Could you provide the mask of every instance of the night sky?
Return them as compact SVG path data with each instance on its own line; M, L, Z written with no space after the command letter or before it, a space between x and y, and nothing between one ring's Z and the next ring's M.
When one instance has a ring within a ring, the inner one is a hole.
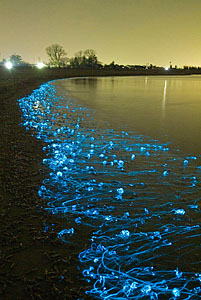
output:
M1 39L0 48L0 59L5 58L14 53L19 54L28 62L34 62L39 58L47 60L45 48L53 43L58 43L63 45L69 56L73 56L75 52L89 48L95 49L97 53L99 60L104 63L110 63L113 59L116 63L125 64L144 64L149 63L166 66L171 61L173 65L177 64L178 66L189 65L201 65L201 0L0 0L0 35Z

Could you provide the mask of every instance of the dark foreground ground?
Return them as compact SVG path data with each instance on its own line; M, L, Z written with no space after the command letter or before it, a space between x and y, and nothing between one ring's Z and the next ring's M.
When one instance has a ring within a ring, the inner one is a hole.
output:
M56 217L48 215L40 208L43 204L37 193L38 187L41 183L47 171L41 164L43 156L42 148L43 144L30 135L30 133L25 131L24 127L20 126L21 120L21 114L16 100L30 93L42 83L52 79L84 75L97 75L84 72L80 72L52 71L16 72L0 71L0 145L1 171L0 176L2 189L0 201L0 299L10 299L14 300L21 299L91 299L84 293L87 283L81 280L80 272L77 266L79 265L77 258L79 252L87 247L87 237L80 236L80 248L78 249L71 245L62 244L57 238L55 233L62 229L65 221ZM44 226L54 224L55 230L44 232Z
M42 148L43 145L26 131L23 127L19 125L21 121L21 114L16 100L30 93L42 83L53 78L48 75L37 79L34 75L28 79L22 76L17 78L0 78L0 149L1 171L0 176L2 188L0 202L0 299L91 299L84 294L84 284L86 289L86 284L79 279L80 272L77 268L78 263L77 258L78 250L73 248L73 246L66 245L59 242L54 232L58 232L62 227L64 220L48 215L39 208L44 204L37 194L37 190L42 181L46 171L41 165L41 161L43 157ZM44 225L54 224L54 231L44 232ZM86 248L84 238L79 248Z

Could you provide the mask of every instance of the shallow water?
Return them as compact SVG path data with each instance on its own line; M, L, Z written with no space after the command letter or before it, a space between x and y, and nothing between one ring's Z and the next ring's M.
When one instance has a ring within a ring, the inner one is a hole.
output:
M200 136L201 132L201 76L173 76L169 77L163 76L153 76L143 77L114 77L92 78L65 80L59 84L76 99L80 99L83 104L95 110L96 119L107 121L112 128L131 130L150 137L160 139L160 141L167 141L175 144L175 147L183 151L200 154L201 150L201 140Z
M172 78L135 77L131 78L102 78L61 80L43 85L30 96L19 100L24 118L24 126L47 144L44 148L47 157L42 162L49 167L50 172L39 189L39 196L45 199L44 209L59 216L65 216L68 221L68 226L58 233L58 238L65 243L79 243L76 239L77 232L89 233L88 239L91 245L79 254L82 273L91 287L86 293L98 299L199 299L201 291L200 221L201 169L197 141L190 143L194 126L199 126L198 114L199 102L199 87L201 77L180 77ZM191 88L193 96L188 100L187 86ZM183 118L192 121L184 122Z

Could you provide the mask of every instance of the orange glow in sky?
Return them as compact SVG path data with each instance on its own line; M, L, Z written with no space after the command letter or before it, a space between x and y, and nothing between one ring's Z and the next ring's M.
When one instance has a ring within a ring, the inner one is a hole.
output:
M0 60L7 57L12 54L16 53L22 56L24 60L35 63L39 59L46 61L47 57L45 52L45 48L53 43L59 43L64 47L69 56L73 56L75 52L84 49L91 48L96 50L99 60L104 63L109 63L114 60L116 63L125 64L144 64L149 63L166 66L171 62L179 66L188 65L201 65L201 0L15 0L0 0L0 34L1 38L0 49Z

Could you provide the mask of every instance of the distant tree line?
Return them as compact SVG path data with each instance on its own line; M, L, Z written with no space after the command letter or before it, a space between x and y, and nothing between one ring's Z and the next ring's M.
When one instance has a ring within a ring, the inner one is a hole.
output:
M12 55L7 59L4 58L0 63L0 65L5 63L6 61L10 61L13 65L14 66L30 66L30 64L26 62L22 59L22 56L17 54L14 54Z
M85 69L95 69L118 70L116 71L125 70L142 71L149 70L155 70L157 71L164 70L164 67L160 67L155 65L150 64L142 65L125 65L117 64L113 61L109 64L102 64L99 60L97 56L96 51L92 49L81 50L75 53L73 57L69 58L64 48L56 43L49 46L45 49L48 57L48 61L46 65L51 68L62 68ZM18 67L22 66L23 67L32 66L32 65L24 61L21 55L14 54L7 58L0 61L0 65L3 65L5 62L10 61L14 67ZM200 70L200 67L188 66L184 66L183 69L186 70ZM170 62L168 69L173 70L179 69L175 64L174 68Z
M58 44L53 44L45 49L49 59L48 65L51 67L66 67L68 66L74 68L90 68L92 67L97 68L102 67L102 65L98 60L96 53L93 49L88 49L84 51L80 51L75 54L74 57L70 58L67 57L67 53L66 52L62 46Z

